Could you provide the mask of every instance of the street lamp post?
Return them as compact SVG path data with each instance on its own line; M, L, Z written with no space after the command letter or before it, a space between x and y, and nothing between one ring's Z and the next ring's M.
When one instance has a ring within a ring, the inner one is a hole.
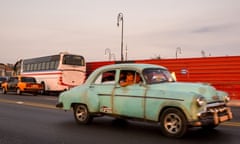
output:
M115 54L113 53L111 53L111 59L112 57L115 62L116 59Z
M107 48L105 50L105 56L108 52L108 56L109 62L111 59L111 54L112 56L111 49Z
M176 50L176 60L178 57L178 53L181 54L181 47L177 47Z
M117 25L119 28L119 23L121 20L122 24L121 37L121 61L123 61L124 60L123 55L123 13L119 13L118 16L117 21Z
M111 52L111 49L110 48L106 48L105 51L105 55L109 54L108 55L109 62L110 61L111 61L113 57L113 60L117 59L115 58L115 54Z

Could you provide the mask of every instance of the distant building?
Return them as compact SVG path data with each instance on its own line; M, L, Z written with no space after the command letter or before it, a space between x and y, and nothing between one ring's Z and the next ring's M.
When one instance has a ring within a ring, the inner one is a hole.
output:
M12 76L14 72L13 68L13 64L6 64L0 63L0 76Z
M5 64L0 63L0 76L5 76Z

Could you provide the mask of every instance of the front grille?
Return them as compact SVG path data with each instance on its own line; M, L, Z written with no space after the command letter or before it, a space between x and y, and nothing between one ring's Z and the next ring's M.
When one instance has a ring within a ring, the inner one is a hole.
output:
M208 104L207 107L206 111L201 113L202 114L198 117L201 119L213 119L213 114L216 113L218 117L219 116L223 116L229 114L227 113L227 109L228 109L224 103L210 103L212 104Z

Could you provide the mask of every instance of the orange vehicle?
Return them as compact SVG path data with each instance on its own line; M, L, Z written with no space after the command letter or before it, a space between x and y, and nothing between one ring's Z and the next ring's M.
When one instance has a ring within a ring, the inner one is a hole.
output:
M2 84L2 90L5 95L8 92L15 92L19 95L21 95L23 93L31 93L35 95L42 92L43 91L43 87L42 84L37 83L35 78L33 77L29 77L18 76L14 77L10 77L7 81Z

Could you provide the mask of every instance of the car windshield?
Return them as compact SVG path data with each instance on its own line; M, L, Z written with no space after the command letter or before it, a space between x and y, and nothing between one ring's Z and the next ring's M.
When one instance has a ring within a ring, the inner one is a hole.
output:
M154 84L166 82L174 82L174 79L170 73L170 72L164 69L158 68L147 68L149 69L145 69L143 72L144 77L148 85L149 84Z

